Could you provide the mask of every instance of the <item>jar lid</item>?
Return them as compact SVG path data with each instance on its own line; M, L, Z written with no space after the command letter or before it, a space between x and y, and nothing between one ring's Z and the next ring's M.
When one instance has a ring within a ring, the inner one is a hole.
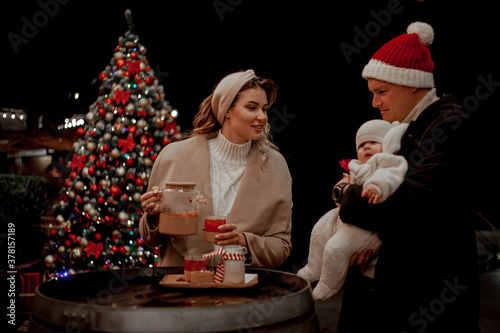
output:
M165 183L165 185L166 187L178 189L194 189L194 188L196 185L196 183L194 182L169 182Z
M226 253L240 253L245 254L247 253L247 249L244 247L240 245L226 245L222 247Z

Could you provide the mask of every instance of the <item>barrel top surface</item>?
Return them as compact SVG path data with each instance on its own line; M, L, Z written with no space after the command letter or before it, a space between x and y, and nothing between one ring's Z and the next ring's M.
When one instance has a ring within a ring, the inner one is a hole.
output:
M37 290L38 296L57 301L75 303L87 303L92 305L116 308L139 307L207 307L240 304L261 300L277 298L294 294L308 288L308 283L295 275L271 270L251 269L246 270L259 274L259 283L253 287L242 289L187 289L162 287L158 283L165 274L172 274L183 268L151 269L151 274L143 274L140 270L129 269L114 271L89 273L72 276L68 278L44 283Z
M241 289L183 289L160 286L159 281L167 274L180 274L184 267L166 267L164 268L140 268L78 274L67 278L45 282L37 287L32 313L32 324L36 323L37 327L51 327L62 332L68 327L77 328L83 331L132 333L141 332L223 332L264 327L264 332L269 327L287 325L291 320L294 324L303 322L315 328L317 323L310 285L307 281L293 274L271 270L246 268L247 273L258 273L258 284L252 287ZM53 332L40 328L40 332Z

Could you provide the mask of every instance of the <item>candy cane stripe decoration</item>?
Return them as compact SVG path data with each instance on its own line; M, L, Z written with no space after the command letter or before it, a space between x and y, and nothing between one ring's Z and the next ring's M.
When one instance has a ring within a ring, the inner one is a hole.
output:
M214 278L214 283L222 283L224 275L224 260L245 260L245 258L244 254L234 253L226 253L224 249L222 247L210 253L206 254L204 254L204 259L213 258L211 257L221 256L221 257L217 265L216 272Z

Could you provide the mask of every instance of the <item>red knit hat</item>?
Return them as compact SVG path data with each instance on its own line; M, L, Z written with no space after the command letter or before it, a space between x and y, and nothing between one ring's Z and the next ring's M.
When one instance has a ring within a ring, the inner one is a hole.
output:
M432 73L434 68L434 64L427 46L433 42L434 36L433 28L429 24L421 22L414 22L408 26L407 33L394 38L381 47L373 56L363 70L362 77L366 79L374 79L399 85L420 88L434 88L434 78Z

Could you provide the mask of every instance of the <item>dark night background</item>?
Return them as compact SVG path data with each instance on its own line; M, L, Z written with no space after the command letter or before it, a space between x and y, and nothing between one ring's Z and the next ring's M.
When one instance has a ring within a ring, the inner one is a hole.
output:
M294 203L292 240L294 248L287 266L294 270L306 259L311 228L321 215L334 207L329 193L342 174L338 163L339 159L355 157L354 138L357 128L366 120L380 117L371 104L371 96L360 74L363 67L378 48L392 38L403 33L412 21L430 22L435 32L435 38L430 50L436 66L434 71L438 96L451 93L461 101L476 94L480 76L500 84L498 36L499 32L495 2L479 1L399 1L400 12L389 16L384 27L377 23L372 13L378 13L397 1L258 1L254 0L160 1L68 1L42 0L9 2L9 10L2 9L0 22L2 39L0 107L26 109L28 113L28 132L36 136L36 119L43 114L44 127L57 132L56 126L75 113L87 113L88 106L98 97L98 84L91 83L109 63L118 40L128 29L124 16L125 9L130 8L140 42L148 49L146 56L165 89L166 98L180 113L178 120L183 130L189 130L200 103L223 76L235 70L253 68L258 75L273 78L279 87L278 99L269 114L269 120L274 122L274 139L288 163L292 175ZM500 87L491 87L491 96L482 101L469 119L472 124L470 139L475 154L464 156L464 163L470 164L470 172L457 181L464 184L464 204L473 206L498 223L498 214L494 208L495 195L485 195L485 191L498 185L495 158L499 140L493 136L498 130L498 106ZM9 33L21 35L26 20L33 23L35 17L43 18L43 3L59 4L27 41L19 45L16 53L8 37ZM369 25L380 27L348 62L338 45L342 42L355 46L356 27L364 31ZM213 3L225 4L230 10L218 13ZM80 92L80 98L76 101L67 96Z

